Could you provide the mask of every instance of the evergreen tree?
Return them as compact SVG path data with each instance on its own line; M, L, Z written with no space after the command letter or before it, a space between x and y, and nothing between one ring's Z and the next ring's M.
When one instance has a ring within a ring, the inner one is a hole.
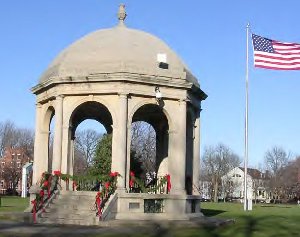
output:
M100 139L97 145L95 156L92 167L90 169L90 174L94 176L99 176L102 180L106 180L108 178L111 171L111 167L112 147L112 135L110 134L104 134L102 138L103 139Z

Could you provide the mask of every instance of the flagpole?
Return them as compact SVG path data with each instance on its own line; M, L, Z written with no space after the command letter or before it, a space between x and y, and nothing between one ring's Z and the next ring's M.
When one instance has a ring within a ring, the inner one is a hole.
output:
M249 209L247 189L247 176L248 156L248 89L249 69L249 31L250 25L248 22L246 29L247 36L246 40L247 45L246 52L246 96L245 115L245 144L244 163L244 211L248 211Z

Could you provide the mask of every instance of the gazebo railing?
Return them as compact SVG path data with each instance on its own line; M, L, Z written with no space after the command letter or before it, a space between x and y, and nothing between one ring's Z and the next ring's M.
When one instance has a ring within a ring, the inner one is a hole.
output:
M140 193L159 194L168 194L170 191L170 181L168 177L167 179L167 175L163 176L157 176L159 177L153 179L151 182L147 183L146 181L139 179L135 177L130 177L135 180L132 182L131 183L129 191L131 193Z

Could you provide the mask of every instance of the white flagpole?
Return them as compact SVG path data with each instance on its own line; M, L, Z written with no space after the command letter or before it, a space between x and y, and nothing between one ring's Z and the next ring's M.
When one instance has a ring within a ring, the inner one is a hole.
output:
M246 97L245 116L245 145L244 164L244 211L248 211L249 209L248 197L247 190L247 176L248 156L248 88L249 68L249 32L250 24L248 23L246 28L247 38L246 60Z

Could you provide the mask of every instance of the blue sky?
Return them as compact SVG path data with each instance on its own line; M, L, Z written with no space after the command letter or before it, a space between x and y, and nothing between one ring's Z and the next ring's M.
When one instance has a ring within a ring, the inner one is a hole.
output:
M127 26L149 32L164 40L183 60L198 78L202 89L210 96L203 102L202 121L202 148L206 145L212 145L222 142L230 147L242 157L244 149L245 76L246 54L246 23L250 22L252 31L256 34L278 40L292 42L300 42L299 24L300 20L300 2L293 0L242 0L212 0L208 1L190 0L185 1L157 0L146 1L136 0L124 0L128 15L126 22ZM11 120L21 127L35 128L35 96L31 94L30 88L36 84L41 74L60 51L82 36L98 29L111 27L117 24L116 14L120 1L112 0L107 1L93 0L53 0L49 1L33 0L24 1L7 0L0 3L0 28L1 32L0 43L1 51L0 58L1 68L0 121ZM300 71L276 71L252 68L252 47L250 53L249 94L249 164L255 166L263 161L264 152L275 145L281 146L288 151L299 154L300 114Z

